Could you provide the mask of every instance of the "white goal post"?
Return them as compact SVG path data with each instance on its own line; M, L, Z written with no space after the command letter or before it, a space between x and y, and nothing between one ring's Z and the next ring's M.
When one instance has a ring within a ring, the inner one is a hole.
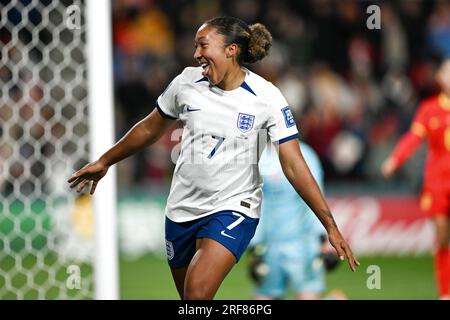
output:
M110 0L11 0L0 2L0 238L0 299L119 299L117 215L116 210L116 173L114 165L99 185L94 196L80 195L70 189L66 181L72 172L95 159L114 143L112 58L111 5Z
M112 72L112 38L111 23L112 17L110 0L87 0L87 48L89 95L89 118L91 138L91 160L95 160L104 152L114 144L113 81ZM118 299L118 252L116 186L116 166L112 166L101 182L101 186L96 191L94 198L95 228L95 256L94 261L95 299Z

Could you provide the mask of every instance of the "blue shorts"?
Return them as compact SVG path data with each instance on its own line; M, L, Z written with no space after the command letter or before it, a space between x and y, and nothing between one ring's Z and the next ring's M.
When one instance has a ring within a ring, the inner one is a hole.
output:
M231 251L236 258L237 263L241 256L246 249L251 239L254 235L259 219L251 218L241 213L234 211L220 211L211 215L191 221L179 223L174 222L166 217L165 223L166 243L166 250L168 262L171 268L176 268L186 266L189 264L196 251L196 239L201 238L209 238L218 242Z

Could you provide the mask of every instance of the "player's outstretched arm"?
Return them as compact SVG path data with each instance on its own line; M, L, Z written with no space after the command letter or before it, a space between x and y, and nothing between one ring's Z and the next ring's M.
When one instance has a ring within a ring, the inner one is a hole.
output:
M156 108L149 115L136 124L111 148L106 152L97 160L87 165L73 174L68 180L71 188L77 187L77 192L81 192L91 181L92 183L90 194L94 193L99 180L106 174L110 166L141 150L157 141L176 121L161 116Z
M283 143L279 147L279 157L282 168L285 175L297 192L314 212L324 226L328 234L328 239L337 252L342 261L346 256L350 267L353 272L359 263L355 258L350 247L341 234L337 226L319 187L309 169L300 151L298 141L294 139Z
M381 169L382 175L386 178L390 178L394 174L396 170L404 164L415 152L421 144L423 140L425 133L421 134L418 129L414 130L414 124L411 128L407 133L403 135L394 149L387 159L383 163Z
M381 167L381 173L385 178L389 178L414 154L428 134L426 125L429 121L429 115L427 111L429 108L429 104L425 102L418 107L418 110L415 115L409 130L404 134L402 136L389 156L383 163Z

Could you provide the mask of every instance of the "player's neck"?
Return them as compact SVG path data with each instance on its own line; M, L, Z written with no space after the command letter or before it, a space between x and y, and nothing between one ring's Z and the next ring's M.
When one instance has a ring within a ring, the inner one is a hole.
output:
M224 76L224 79L217 86L223 90L228 91L233 90L241 86L244 81L245 77L245 73L239 65L238 67L234 68Z

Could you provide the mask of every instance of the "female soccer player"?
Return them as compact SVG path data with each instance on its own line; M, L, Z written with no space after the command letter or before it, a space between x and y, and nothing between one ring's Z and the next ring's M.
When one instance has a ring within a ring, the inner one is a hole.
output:
M264 25L256 24L249 26L241 20L231 17L218 17L205 22L196 32L194 57L201 67L188 67L173 80L157 100L157 108L137 124L117 143L97 160L73 174L69 179L70 186L80 192L92 181L90 193L93 194L98 183L110 166L157 141L178 119L184 127L179 158L176 165L166 208L166 248L168 260L177 289L182 299L212 299L223 280L245 250L256 229L259 217L262 198L261 181L257 163L267 140L266 132L272 142L279 145L279 158L285 174L299 194L309 205L325 227L330 241L342 259L346 256L353 272L358 264L349 246L343 238L317 185L300 153L296 125L286 101L278 89L269 82L245 68L242 64L255 62L266 56L273 40Z
M436 232L436 239L435 264L437 285L441 299L450 299L450 252L449 248L450 236L450 225L449 221L450 211L450 59L446 59L440 66L435 78L442 89L441 93L424 101L419 107L410 129L400 140L391 154L382 165L382 174L388 178L409 158L420 145L424 139L428 139L428 155L424 173L424 183L420 203L421 209L429 215L434 224Z

